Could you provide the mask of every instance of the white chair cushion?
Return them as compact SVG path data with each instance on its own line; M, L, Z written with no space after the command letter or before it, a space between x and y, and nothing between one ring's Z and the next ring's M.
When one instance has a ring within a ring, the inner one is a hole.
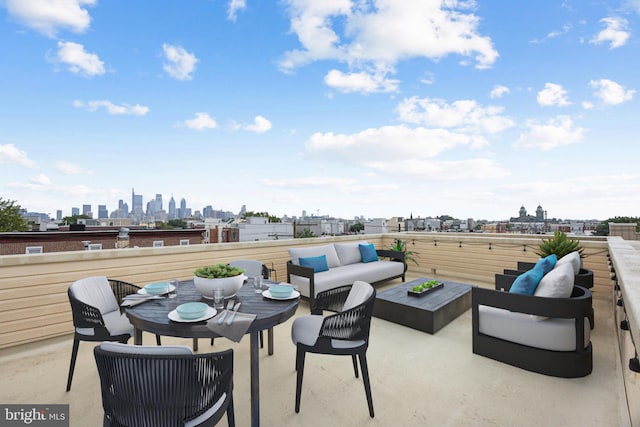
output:
M122 314L118 311L114 311L109 313L103 314L103 319L105 323L105 326L111 335L133 334L133 327L125 314Z
M373 291L373 287L369 284L365 282L361 281L355 281L348 295L343 307L343 311L350 309L359 305L363 303L372 295Z
M262 271L262 262L258 261L250 260L237 260L229 262L229 265L246 270L245 271L244 274L248 277L262 276L263 272Z
M536 322L529 314L514 312L494 307L479 305L479 332L494 337L532 347L556 351L576 351L576 345L575 320L554 318ZM584 326L585 349L590 341L590 321L585 317Z
M73 296L80 301L92 306L98 308L103 315L113 311L119 311L119 306L107 278L103 276L96 276L79 279L70 286L70 291Z
M363 241L362 242L346 243L335 243L334 246L340 261L340 265L346 265L358 263L362 262L361 254L359 248L359 244L366 244L369 242Z
M130 354L143 354L166 355L189 355L193 354L191 348L187 346L173 345L154 346L134 345L112 342L102 342L99 347L103 350L117 353Z
M566 264L570 264L573 270L573 274L575 275L579 274L579 271L582 267L582 260L578 251L574 251L564 256L557 261L556 266L560 266Z
M292 326L292 340L295 346L299 343L309 346L314 346L319 336L324 318L322 315L304 315L295 319ZM353 340L355 341L331 339L331 344L333 348L345 348L358 347L364 344L365 340Z
M289 248L288 250L291 260L294 265L299 265L299 258L315 257L325 255L327 259L327 263L329 268L339 267L340 263L337 253L333 244L332 244L318 246L295 248Z

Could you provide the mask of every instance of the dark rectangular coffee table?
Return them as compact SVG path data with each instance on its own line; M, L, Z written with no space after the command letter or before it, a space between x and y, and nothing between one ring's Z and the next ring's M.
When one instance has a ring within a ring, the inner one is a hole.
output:
M446 281L442 281L445 287L430 292L426 295L420 296L411 296L406 293L412 287L431 280L427 278L420 278L377 293L373 314L376 317L433 334L471 307L471 285Z

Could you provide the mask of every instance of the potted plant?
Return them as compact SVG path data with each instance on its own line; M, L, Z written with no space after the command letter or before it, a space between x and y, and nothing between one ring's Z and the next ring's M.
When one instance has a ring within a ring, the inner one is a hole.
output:
M405 272L407 269L407 261L411 261L417 265L419 264L413 256L414 254L417 255L417 252L407 250L407 242L399 239L395 239L393 244L390 248L391 250L399 252L403 252L405 256L404 258Z
M219 288L223 289L224 298L228 298L234 296L241 287L246 277L243 273L245 270L222 263L199 268L194 271L194 283L197 290L202 293L205 298L209 299L213 299L213 293L214 289Z
M539 250L535 253L541 257L545 257L554 254L560 259L569 253L577 251L580 255L580 259L584 257L583 252L583 248L578 240L569 239L565 233L560 231L555 231L553 237L548 239L542 239L542 241L539 245ZM579 272L575 277L575 285L589 288L593 287L593 271L582 268L581 267Z

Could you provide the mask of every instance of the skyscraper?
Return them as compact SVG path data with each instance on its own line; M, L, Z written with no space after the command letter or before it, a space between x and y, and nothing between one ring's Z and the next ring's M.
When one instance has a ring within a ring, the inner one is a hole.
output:
M83 215L85 215L91 217L92 217L92 215L91 204L83 204L82 211Z
M132 187L132 211L131 211L133 216L139 219L143 217L144 213L143 208L143 196L141 195L136 195L134 190Z
M180 202L180 216L178 216L182 219L189 215L187 215L187 211L186 202L185 198L182 198Z
M106 205L98 205L98 218L107 218L109 217Z
M176 204L174 199L172 195L171 198L169 202L168 211L168 217L171 221L171 219L175 219L177 218L176 213Z

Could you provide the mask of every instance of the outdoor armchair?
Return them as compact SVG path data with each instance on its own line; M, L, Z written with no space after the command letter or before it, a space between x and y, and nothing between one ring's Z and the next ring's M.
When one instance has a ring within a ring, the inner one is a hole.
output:
M229 349L218 353L193 354L190 348L185 346L137 346L105 342L93 349L100 380L101 392L104 411L104 426L151 426L158 427L181 426L187 427L215 425L226 413L229 427L235 425L233 401L233 350Z
M67 384L66 391L70 391L80 341L91 341L95 342L112 341L126 343L133 333L133 328L125 315L121 313L120 306L125 296L136 293L140 288L132 284L118 280L111 279L101 276L95 276L77 280L68 288L68 297L71 305L74 328L74 339ZM157 345L160 345L160 337L156 336Z
M376 292L374 287L365 282L357 281L352 285L348 285L318 293L315 299L315 305L313 312L331 311L337 313L326 316L319 314L304 315L295 319L292 326L292 340L296 347L296 367L297 373L295 411L299 413L305 357L307 352L320 354L341 355L351 355L356 378L358 378L358 360L359 358L370 416L374 418L374 413L366 355L368 345L371 319Z

